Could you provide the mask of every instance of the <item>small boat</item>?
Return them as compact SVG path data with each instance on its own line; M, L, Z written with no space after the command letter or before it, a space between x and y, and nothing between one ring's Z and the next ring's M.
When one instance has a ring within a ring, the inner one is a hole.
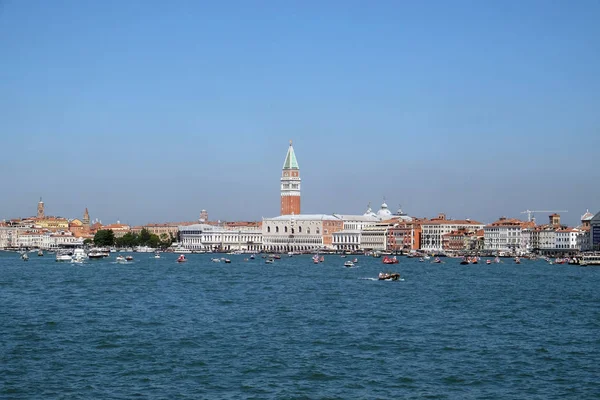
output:
M474 264L478 264L479 260L480 259L476 256L471 258L471 263Z
M486 260L486 264L489 265L492 263L491 260L487 259L489 260Z
M249 258L249 259L254 260L255 259L255 255L253 254L251 254Z
M293 257L293 252L288 252L288 257Z
M125 257L123 256L117 256L116 258L116 262L122 264L128 263L127 262L127 261Z
M341 258L346 258L346 255L341 255Z
M155 253L154 258L156 259L160 259L161 257L159 253L157 253L159 252Z
M318 255L314 255L312 258L314 264L318 264L319 263L319 259Z
M385 264L396 264L399 262L396 256L392 257L385 256L382 261Z
M464 256L460 263L460 265L468 265L469 263L468 259L465 257Z
M265 260L265 263L267 264L271 264L275 261L273 260L275 259L269 258Z
M225 264L226 262L227 264L231 263L231 260L226 258L223 260Z
M437 257L436 257L433 262L434 263L441 263L441 260Z
M324 256L321 256L319 260L319 262L322 262L320 263L324 262Z
M519 257L515 257L514 261L515 261L516 264L520 264L521 262Z
M497 255L494 260L495 263L500 263L501 261L499 257Z
M424 258L420 258L419 261L420 262L424 262L425 261Z
M182 263L187 261L187 260L184 254L180 254L180 255L176 261L179 263Z
M272 257L274 259L281 259L281 256L277 254Z
M23 253L21 256L21 259L24 261L28 261L29 259L29 255L28 257L27 253Z
M356 258L354 258L353 261L354 264L357 264L358 263L358 259Z
M42 250L40 249L37 254L37 256L44 256L44 254Z
M388 273L380 272L378 276L378 280L392 281L396 281L399 280L400 276L400 274L398 273Z
M72 256L68 254L60 254L60 253L56 255L56 262L71 262L72 260Z
M129 255L125 257L126 261L133 261L133 257Z
M344 264L345 267L353 267L355 266L353 262L351 261L346 261Z
M96 250L92 250L88 255L88 258L93 259L100 259L105 257L105 253Z
M211 258L211 261L217 263L221 262L222 261L218 258Z

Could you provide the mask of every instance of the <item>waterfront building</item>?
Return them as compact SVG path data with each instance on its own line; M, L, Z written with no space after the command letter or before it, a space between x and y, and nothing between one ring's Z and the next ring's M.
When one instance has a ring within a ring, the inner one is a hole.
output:
M556 239L555 248L558 250L569 251L574 252L580 250L581 245L578 238L584 233L580 230L575 228L562 228L557 230L556 231Z
M112 230L115 238L123 237L125 234L131 232L131 228L130 226L125 224L121 224L118 220L117 223L102 226L100 229L105 230Z
M578 238L579 242L579 248L583 251L587 251L591 249L591 237L590 233L591 225L590 223L594 216L594 215L587 210L581 217L581 224L578 228L581 232Z
M461 229L470 232L479 230L483 228L483 224L479 222L468 219L462 220L457 220L447 219L445 214L441 213L435 218L428 220L422 222L422 228L420 248L425 251L439 251L443 250L443 246L442 235Z
M22 248L28 248L30 249L35 248L46 249L50 247L50 239L48 231L43 231L35 231L21 232L17 238L17 247Z
M600 251L600 212L598 212L593 218L589 220L590 224L590 242L589 244L590 250L596 251Z
M422 230L422 223L427 220L423 219L414 219L411 221L406 221L398 222L388 229L388 248L392 251L411 251L418 250L420 247Z
M301 180L299 167L291 141L290 143L282 169L280 202L281 204L280 211L280 215L299 215L301 212Z
M3 224L0 228L0 249L14 248L18 246L18 237L20 232L26 230L26 228L22 228L10 226Z
M343 230L343 221L333 215L321 214L301 214L299 215L284 215L272 218L264 218L262 223L263 249L266 251L288 252L290 251L294 252L311 251L326 248L333 249L333 235L337 232Z
M179 226L180 245L184 248L189 250L202 252L225 251L233 251L256 252L260 251L262 247L262 230L256 226L252 228L247 226L245 227L240 226L236 229L219 226L204 224L187 225Z
M368 226L372 226L376 224L381 220L374 214L369 206L364 214L360 215L332 214L334 217L342 221L342 230L339 230L333 233L332 238L332 246L335 251L355 251L360 249L361 237L361 233L362 229Z
M66 218L56 217L46 217L41 219L38 219L34 222L36 227L42 229L46 229L53 232L64 231L69 231L69 222Z
M464 229L460 229L442 235L442 247L445 252L473 252L477 250L477 231L468 231Z
M524 229L534 227L534 221L528 222L512 218L501 217L499 220L487 225L483 228L484 232L484 250L496 252L510 252L512 253L523 252L527 250L527 245L523 240L522 234ZM529 230L527 236L531 238Z
M392 225L387 223L379 223L376 225L368 226L364 227L361 231L360 240L360 249L366 251L384 251L388 250L388 231Z

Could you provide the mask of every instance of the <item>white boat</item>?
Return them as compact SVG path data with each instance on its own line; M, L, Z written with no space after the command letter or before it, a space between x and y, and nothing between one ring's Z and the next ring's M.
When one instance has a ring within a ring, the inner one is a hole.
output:
M346 261L344 264L345 267L354 267L355 265L352 261L348 260L350 261Z
M58 253L56 256L56 262L71 262L73 258L72 257L71 255L65 253L63 254Z
M154 258L156 259L160 259L161 257L159 253L155 253Z
M72 258L72 262L79 263L83 263L88 257L87 255L83 249L75 249Z
M222 261L218 258L212 258L211 261L217 263L221 262Z
M21 259L24 261L28 261L29 259L29 258L27 254L28 253L24 253L21 255Z
M128 263L127 262L127 261L125 257L123 256L117 256L116 258L116 262L122 264Z

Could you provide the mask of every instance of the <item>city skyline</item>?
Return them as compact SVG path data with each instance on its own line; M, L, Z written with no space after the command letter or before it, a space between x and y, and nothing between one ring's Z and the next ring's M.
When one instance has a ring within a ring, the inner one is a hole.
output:
M599 146L600 55L596 49L600 28L596 21L600 5L594 1L514 4L465 2L418 4L377 3L368 7L356 2L284 4L266 2L260 7L186 3L165 6L160 2L46 3L3 2L0 15L0 50L3 56L0 85L0 136L6 150L0 162L5 190L0 202L0 220L35 214L35 202L43 195L50 214L79 219L87 206L93 219L132 224L196 219L203 208L216 220L254 220L278 215L281 164L288 139L293 139L302 168L302 212L361 214L370 201L374 209L385 199L394 211L399 203L412 216L433 216L442 211L450 216L492 222L502 215L524 219L524 209L570 210L562 219L572 226L587 208L595 214L600 191L593 150Z

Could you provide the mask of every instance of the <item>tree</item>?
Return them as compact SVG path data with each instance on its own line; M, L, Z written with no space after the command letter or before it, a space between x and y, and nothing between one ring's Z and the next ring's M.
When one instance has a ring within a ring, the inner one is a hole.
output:
M133 247L137 246L139 242L139 238L134 234L128 231L125 235L120 238L120 246L123 247Z
M94 244L97 246L111 246L113 245L115 241L114 232L111 230L98 230L95 235L94 238Z
M88 238L86 238L83 242L84 245L88 245L93 243L93 240Z
M155 234L151 234L149 239L146 244L148 246L152 248L156 248L159 247L160 243L160 238Z
M149 245L149 242L151 238L151 235L149 231L145 228L143 228L140 233L139 238L139 244L143 246L145 245Z
M167 233L162 233L160 236L160 245L162 248L166 248L170 247L173 241L172 236L165 234Z

